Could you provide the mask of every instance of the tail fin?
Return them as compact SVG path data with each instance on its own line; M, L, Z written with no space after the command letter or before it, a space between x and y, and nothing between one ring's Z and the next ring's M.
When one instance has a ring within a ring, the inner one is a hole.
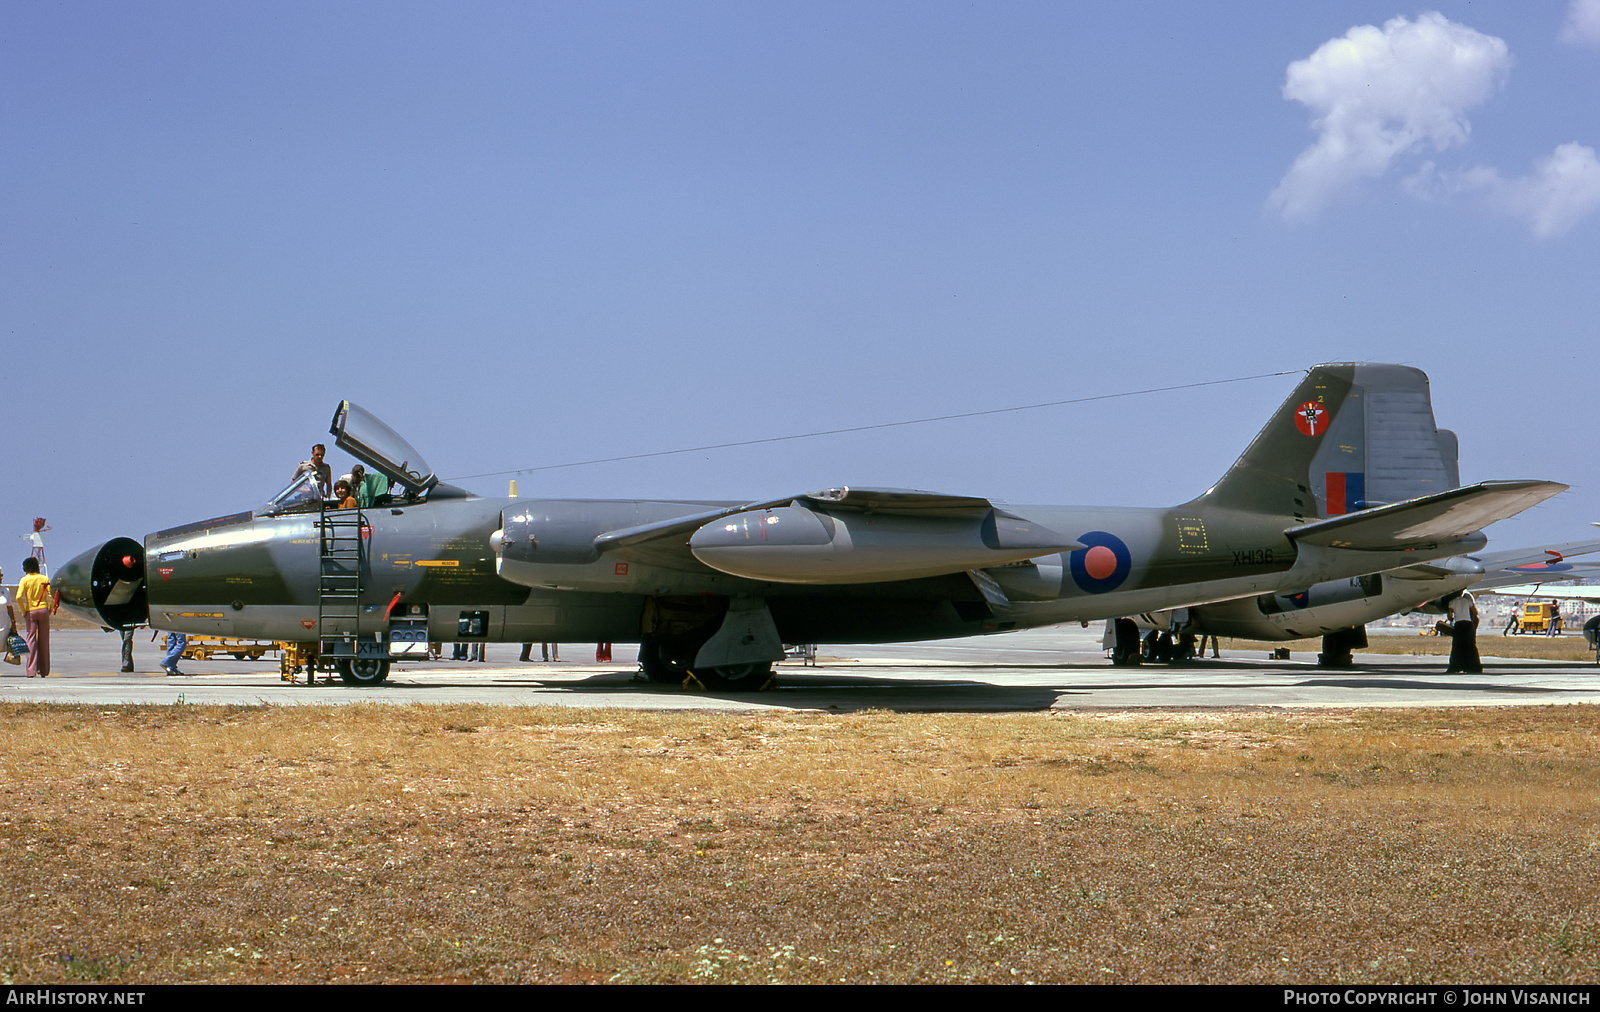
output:
M1285 515L1301 519L1336 516L1377 504L1407 500L1455 488L1453 435L1435 426L1426 373L1410 367L1382 364L1338 363L1314 366L1230 470L1195 504Z

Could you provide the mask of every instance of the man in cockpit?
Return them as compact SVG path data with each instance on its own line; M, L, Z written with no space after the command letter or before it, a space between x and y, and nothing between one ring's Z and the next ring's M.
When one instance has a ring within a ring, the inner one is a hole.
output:
M331 494L331 467L324 461L325 451L324 444L319 443L312 446L311 460L302 461L298 466L291 479L296 478L305 473L309 472L315 474L321 496L325 499Z

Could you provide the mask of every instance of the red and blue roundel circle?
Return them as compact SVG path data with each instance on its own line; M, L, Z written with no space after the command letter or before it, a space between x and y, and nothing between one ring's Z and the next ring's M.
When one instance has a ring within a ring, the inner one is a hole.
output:
M1074 582L1087 593L1102 593L1116 589L1124 582L1131 568L1131 554L1123 541L1113 534L1101 531L1093 531L1080 535L1077 540L1086 547L1069 554L1069 567Z

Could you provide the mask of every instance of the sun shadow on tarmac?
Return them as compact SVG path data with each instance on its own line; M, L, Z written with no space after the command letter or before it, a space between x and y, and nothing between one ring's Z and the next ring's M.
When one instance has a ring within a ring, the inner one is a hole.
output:
M579 696L615 695L618 691L636 692L669 702L678 698L691 705L696 699L838 713L878 710L908 713L939 712L1033 712L1080 706L1080 697L1112 691L1139 695L1231 691L1253 687L1291 689L1301 688L1544 695L1581 694L1588 690L1501 684L1493 681L1494 671L1474 679L1431 680L1420 677L1416 665L1368 666L1343 673L1311 676L1315 669L1284 670L1281 662L1271 666L1257 661L1210 660L1174 667L1151 665L1117 670L1104 665L1044 665L964 664L951 666L949 677L879 677L857 669L849 672L815 668L780 670L775 690L751 692L697 690L636 680L633 672L610 670L575 679L515 675L491 678L491 685ZM971 674L995 669L1040 675L1053 684L1010 686L975 679ZM1271 707L1290 704L1241 701L1233 704L1182 702L1167 698L1134 705ZM408 680L389 689L443 688L445 684ZM1091 707L1127 705L1081 701ZM1078 676L1056 681L1055 673Z
M964 678L894 679L842 674L781 673L778 688L767 691L737 692L687 689L674 685L635 681L631 672L610 671L575 680L517 676L492 678L493 685L510 689L521 688L579 696L614 695L621 691L632 691L669 701L679 698L688 704L704 698L760 706L841 712L877 709L901 712L1000 712L1049 710L1063 690L1037 686L1009 687ZM379 691L423 690L450 687L443 683L409 679L384 684Z

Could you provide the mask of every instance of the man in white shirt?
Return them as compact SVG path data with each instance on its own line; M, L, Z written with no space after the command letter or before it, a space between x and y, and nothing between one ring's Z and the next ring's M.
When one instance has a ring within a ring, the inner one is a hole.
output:
M325 451L324 444L319 443L313 445L310 459L299 464L291 478L297 478L302 474L309 472L315 475L321 496L325 499L331 494L331 467L324 461Z
M1450 600L1447 606L1453 634L1451 650L1447 673L1482 673L1481 661L1476 643L1476 630L1479 618L1472 594L1462 592Z

